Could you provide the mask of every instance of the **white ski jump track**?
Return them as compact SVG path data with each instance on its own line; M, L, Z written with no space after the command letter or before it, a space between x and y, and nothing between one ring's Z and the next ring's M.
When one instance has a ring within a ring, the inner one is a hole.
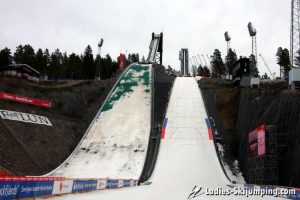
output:
M134 200L150 200L159 199L168 200L182 200L187 199L192 190L195 186L203 188L201 192L205 192L205 188L215 189L219 188L230 189L227 184L231 184L224 175L217 156L213 141L209 139L207 126L205 121L207 115L201 94L195 79L191 77L177 77L174 83L170 99L166 116L168 120L166 128L165 138L161 140L160 148L155 169L152 176L149 181L152 184L135 187L119 189L98 191L80 194L73 194L55 198L59 199L106 200L119 200L123 199ZM203 194L193 199L252 199L256 197L247 198L244 196L208 196ZM98 169L88 169L97 174ZM273 199L273 197L265 197L269 199ZM114 166L104 166L109 168ZM99 160L100 164L103 161ZM258 196L255 198L262 198Z
M108 97L80 143L76 149L68 159L59 167L49 174L53 176L61 176L71 178L104 178L108 177L114 179L122 178L127 179L138 179L142 171L144 165L150 133L151 111L151 65L142 65L134 64L128 67L116 84L112 92Z

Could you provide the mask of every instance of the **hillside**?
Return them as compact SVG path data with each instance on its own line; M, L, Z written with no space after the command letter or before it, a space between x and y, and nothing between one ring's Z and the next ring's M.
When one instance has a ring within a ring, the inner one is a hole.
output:
M26 104L0 99L0 109L34 114L44 116L48 118L52 124L52 126L41 125L8 120L0 119L0 136L1 140L0 153L0 165L18 175L40 175L48 172L55 168L67 158L74 149L82 137L93 118L100 107L111 88L115 80L113 79L101 81L76 82L72 81L58 82L49 82L40 84L18 79L10 78L0 77L0 91L44 100L51 101L52 108L44 108Z
M283 82L275 82L267 84L263 84L260 88L243 88L233 87L230 82L207 79L202 79L199 84L203 91L208 107L209 114L214 118L218 132L221 137L220 143L226 147L227 151L227 157L238 159L243 175L248 183L252 183L252 178L247 169L248 133L263 123L270 127L276 135L278 162L278 180L272 181L271 184L282 185L296 187L300 187L300 174L299 170L300 164L300 151L299 147L300 141L299 129L300 125L300 116L299 118L300 108L299 103L300 97L300 93L287 90L287 85ZM268 178L267 170L255 178ZM268 168L270 163L264 166Z

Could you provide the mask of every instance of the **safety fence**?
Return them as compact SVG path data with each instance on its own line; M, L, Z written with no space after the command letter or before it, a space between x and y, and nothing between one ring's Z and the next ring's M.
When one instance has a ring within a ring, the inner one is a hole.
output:
M24 177L20 176L4 176L0 178L0 199L3 200L24 199L40 197L49 197L59 195L98 190L112 189L116 188L131 187L138 185L138 180L128 179L108 179L110 178L102 179L71 179L63 177L42 177L28 176Z

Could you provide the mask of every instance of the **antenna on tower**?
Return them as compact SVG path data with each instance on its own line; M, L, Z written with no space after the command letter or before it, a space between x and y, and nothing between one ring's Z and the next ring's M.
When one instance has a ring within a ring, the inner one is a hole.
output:
M291 63L292 67L295 67L295 58L300 48L300 0L292 0L291 3L291 18L290 37L290 55Z

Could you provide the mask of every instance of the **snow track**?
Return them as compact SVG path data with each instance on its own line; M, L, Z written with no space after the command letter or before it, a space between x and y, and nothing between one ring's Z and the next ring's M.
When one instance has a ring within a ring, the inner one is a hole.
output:
M68 159L59 167L50 174L54 176L62 176L70 178L129 178L138 179L142 171L145 160L150 131L151 103L151 65L144 65L134 64L129 66L119 79L86 133L80 144Z

